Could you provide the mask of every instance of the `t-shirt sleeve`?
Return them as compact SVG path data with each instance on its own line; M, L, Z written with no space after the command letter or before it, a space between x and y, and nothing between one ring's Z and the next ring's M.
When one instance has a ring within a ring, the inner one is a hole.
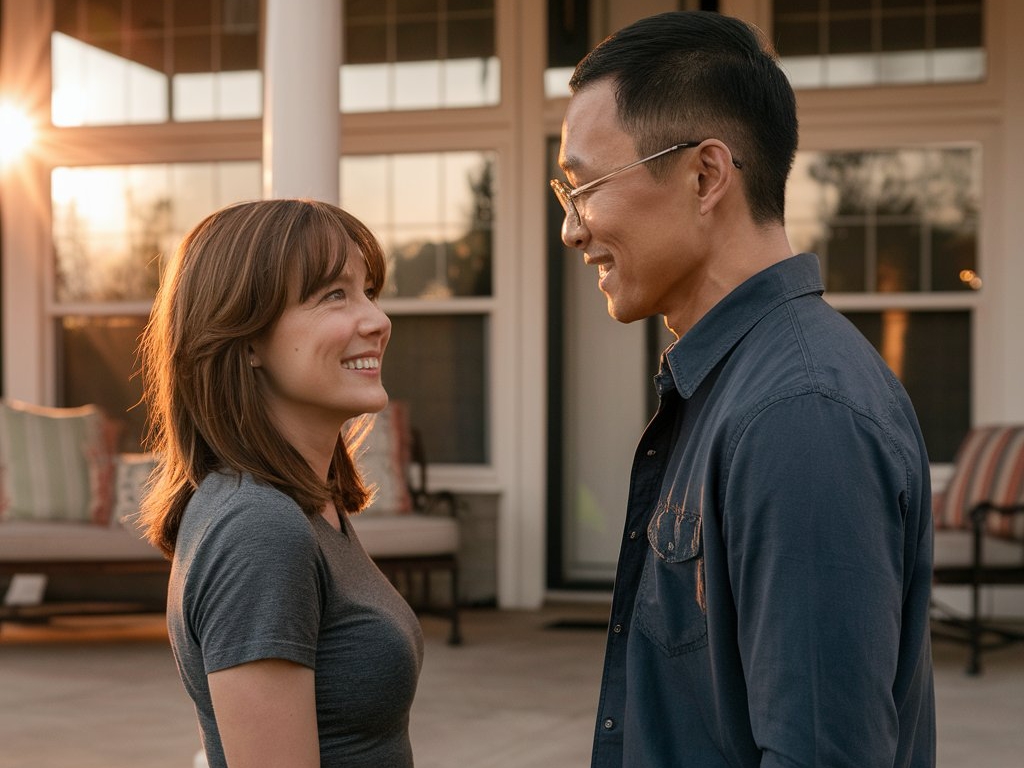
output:
M314 668L322 601L318 572L318 549L314 532L303 512L289 498L271 489L242 487L229 501L229 508L219 512L197 548L187 576L185 609L188 625L201 648L206 674L255 660L276 658Z

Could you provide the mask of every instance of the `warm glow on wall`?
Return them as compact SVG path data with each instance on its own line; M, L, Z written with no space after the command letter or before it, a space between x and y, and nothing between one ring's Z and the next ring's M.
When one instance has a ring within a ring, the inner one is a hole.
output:
M18 107L8 102L0 101L0 169L17 161L27 150L32 144L35 138L35 126L26 113Z

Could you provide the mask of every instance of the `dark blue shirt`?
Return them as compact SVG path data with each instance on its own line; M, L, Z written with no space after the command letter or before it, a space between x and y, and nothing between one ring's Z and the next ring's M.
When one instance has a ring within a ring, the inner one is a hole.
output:
M932 562L929 465L918 423L905 391L863 336L821 298L822 286L816 256L802 253L762 271L734 290L665 353L656 382L661 406L640 440L633 465L625 527L615 586L593 753L594 767L818 766L860 768L935 765L935 717L928 615Z

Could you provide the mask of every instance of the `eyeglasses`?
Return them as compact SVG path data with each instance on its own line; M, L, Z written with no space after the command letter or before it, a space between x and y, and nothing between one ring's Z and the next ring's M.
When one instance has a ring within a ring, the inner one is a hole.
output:
M599 178L575 188L560 179L550 179L550 185L568 217L572 217L574 226L580 226L581 218L575 203L575 199L584 193L605 182L616 175L675 151L699 146L703 141L690 141L677 144L619 168ZM742 167L741 162L733 159L732 163L737 169Z

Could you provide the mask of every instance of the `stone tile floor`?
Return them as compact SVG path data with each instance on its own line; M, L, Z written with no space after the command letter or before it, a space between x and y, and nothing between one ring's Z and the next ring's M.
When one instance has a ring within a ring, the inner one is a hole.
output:
M464 646L445 645L445 622L424 617L426 656L411 725L417 768L584 768L588 763L604 639L603 631L586 627L599 624L607 615L606 604L554 603L538 611L469 610L465 612ZM191 704L182 690L166 640L162 617L63 619L47 627L4 625L0 631L0 768L190 768L199 743ZM941 640L935 643L940 768L1016 768L1024 763L1024 645L986 654L984 675L974 678L964 675L964 648ZM557 621L570 628L550 628Z

